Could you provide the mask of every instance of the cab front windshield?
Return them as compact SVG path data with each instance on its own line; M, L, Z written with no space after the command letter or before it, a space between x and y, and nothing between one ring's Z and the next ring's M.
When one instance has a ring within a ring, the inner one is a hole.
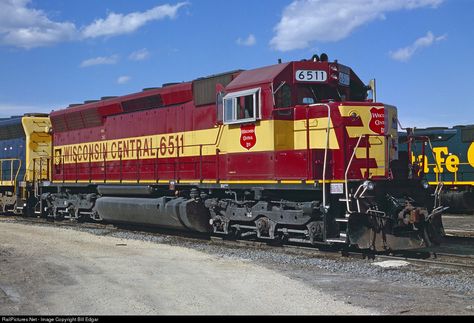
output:
M349 101L365 101L367 98L367 93L366 89L351 87L349 88L340 86L336 87L332 86L323 86L300 84L302 85L297 85L297 96L296 98L297 104L312 104L322 102L334 101L338 102Z
M276 108L285 108L297 105L304 105L327 102L331 101L340 102L348 101L363 102L367 100L367 88L363 86L355 86L351 84L351 87L339 86L321 85L299 84L292 86L288 85L285 81L281 83L274 95Z

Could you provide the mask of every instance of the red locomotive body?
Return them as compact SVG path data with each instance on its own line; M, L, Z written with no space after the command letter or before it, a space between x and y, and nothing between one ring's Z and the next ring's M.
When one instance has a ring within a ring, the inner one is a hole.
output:
M426 207L429 199L415 175L408 173L408 159L399 158L397 150L397 115L394 107L367 100L367 87L350 68L315 56L310 60L284 63L248 71L236 71L148 90L135 94L87 103L50 113L53 132L52 182L42 186L41 211L55 217L88 217L110 221L149 224L178 228L271 239L290 239L315 243L341 242L376 248L416 247L439 229L433 226L432 218L439 218L440 205ZM368 239L369 232L378 233L379 239Z
M171 181L214 182L263 180L275 183L288 180L306 182L322 179L322 167L328 129L330 134L327 152L327 180L344 180L345 171L351 156L347 147L355 147L358 138L348 135L348 128L361 127L370 136L384 136L384 132L370 130L359 114L346 116L341 113L353 108L368 110L373 107L381 110L381 122L385 122L384 106L378 103L362 102L331 102L331 96L322 104L304 104L304 98L292 76L297 70L304 68L323 71L329 70L330 63L296 62L272 66L252 71L231 73L228 79L235 78L222 90L230 94L256 89L260 95L257 115L247 120L234 120L227 122L218 119L214 95L212 103L197 106L193 98L193 82L173 85L160 89L154 89L131 95L87 104L51 113L51 119L54 130L55 162L52 180L63 182L134 182L138 183ZM350 180L368 178L366 170L378 168L375 156L355 156L349 175ZM273 87L289 85L292 97L279 109L274 102ZM357 148L369 148L370 144L364 137ZM218 77L210 77L212 85L220 85ZM387 178L387 172L378 173L374 177ZM352 74L359 87L363 90L363 84ZM347 86L345 97L350 98L350 90ZM395 115L387 123L397 122ZM327 120L330 112L330 125Z

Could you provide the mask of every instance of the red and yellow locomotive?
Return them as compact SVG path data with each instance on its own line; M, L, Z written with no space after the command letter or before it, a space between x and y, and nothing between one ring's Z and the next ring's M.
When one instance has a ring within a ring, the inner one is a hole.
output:
M286 63L245 71L240 70L176 84L167 84L160 88L146 89L139 93L89 102L50 113L53 146L51 160L41 162L40 174L51 174L51 179L40 178L34 186L39 200L34 207L36 213L55 218L89 219L150 225L235 236L326 244L343 243L356 245L361 248L390 249L418 248L436 238L442 229L440 217L443 209L433 197L428 194L416 172L411 171L407 156L397 154L397 111L395 107L368 100L368 88L349 67L328 60L326 54L311 59Z

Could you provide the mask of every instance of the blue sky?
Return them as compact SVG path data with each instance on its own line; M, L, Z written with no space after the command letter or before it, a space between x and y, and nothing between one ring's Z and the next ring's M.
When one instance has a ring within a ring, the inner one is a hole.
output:
M211 0L168 1L88 0L0 0L0 117L29 112L47 112L60 109L70 104L112 95L122 95L170 82L188 81L199 77L237 69L248 69L275 64L279 57L285 61L309 58L315 53L327 52L330 58L352 67L367 84L372 77L377 79L378 100L398 107L400 120L404 126L447 126L474 123L474 20L474 0L237 0L233 1Z

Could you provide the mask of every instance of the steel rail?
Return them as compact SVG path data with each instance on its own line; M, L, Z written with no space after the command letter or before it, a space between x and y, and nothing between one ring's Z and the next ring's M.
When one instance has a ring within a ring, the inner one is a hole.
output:
M156 236L175 238L187 241L200 242L206 242L218 246L241 247L249 247L267 250L280 251L303 255L310 257L343 258L365 259L374 261L391 260L403 260L412 264L433 265L469 269L474 270L474 256L421 250L415 251L399 252L399 254L385 254L369 252L362 250L358 251L334 246L330 249L328 245L319 245L327 247L324 250L318 249L317 246L306 246L299 244L283 244L279 242L260 240L230 240L223 236L200 234L190 232L170 230L157 228L150 229L143 226L130 226L118 227L112 224L96 223L85 222L79 223L72 221L49 221L45 219L37 218L28 218L17 216L12 216L8 217L0 217L0 222L10 222L24 224L42 225L83 229L90 229L109 230L100 235L109 235L118 232L138 232L141 234L150 234Z

